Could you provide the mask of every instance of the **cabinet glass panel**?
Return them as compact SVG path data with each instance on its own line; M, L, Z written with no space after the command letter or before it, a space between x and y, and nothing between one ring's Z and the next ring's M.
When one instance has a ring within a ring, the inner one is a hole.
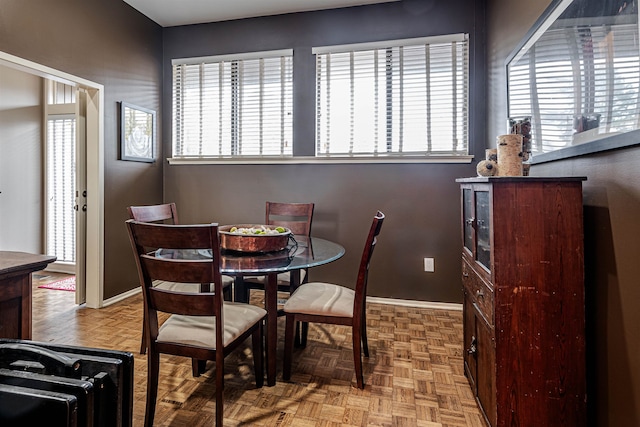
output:
M490 269L490 248L490 218L489 195L489 191L477 191L475 195L476 232L477 243L476 244L476 260L488 269Z
M471 189L463 189L463 221L464 247L468 249L469 252L473 253L473 232L474 234L473 225L473 194Z

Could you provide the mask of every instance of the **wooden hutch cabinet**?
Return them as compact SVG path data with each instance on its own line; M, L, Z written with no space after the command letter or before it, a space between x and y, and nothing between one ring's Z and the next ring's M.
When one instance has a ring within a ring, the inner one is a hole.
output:
M577 427L586 425L584 273L582 181L583 177L552 178L532 177L478 177L460 179L462 212L462 273L464 322L464 368L475 397L490 426L558 426Z

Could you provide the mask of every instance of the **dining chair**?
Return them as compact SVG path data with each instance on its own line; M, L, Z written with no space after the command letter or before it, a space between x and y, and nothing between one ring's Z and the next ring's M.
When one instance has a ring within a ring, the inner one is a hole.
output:
M362 351L367 358L369 354L366 330L366 297L369 267L371 259L385 216L382 212L378 211L374 217L367 238L362 255L354 289L335 284L319 282L310 282L302 285L292 294L284 305L284 312L286 317L283 377L285 381L290 379L294 341L294 327L297 321L305 324L309 322L351 326L352 332L353 353L356 378L358 388L364 388L364 383L362 361ZM307 328L302 328L303 336L301 342L303 348L306 344Z
M142 222L170 224L176 225L179 224L177 207L174 202L161 204L133 206L128 206L127 209L130 219ZM162 281L155 281L154 285L165 289L183 291L197 291L197 287L192 284L177 283ZM233 282L233 278L228 276L223 276L223 291L227 299L231 299L231 291ZM145 355L147 347L147 339L143 328L141 343L140 353Z
M304 240L310 237L314 208L314 203L293 203L275 202L267 201L265 213L265 225L280 226L290 229L294 237L300 240ZM290 293L294 291L301 283L305 283L308 279L308 269L302 269L293 273L289 272L280 273L277 277L278 282L278 291ZM241 287L245 293L243 301L249 301L251 290L264 290L265 285L267 280L266 276L246 276L236 281L237 286Z
M220 272L220 248L217 224L183 225L156 224L127 220L126 222L143 292L146 319L144 326L148 336L147 375L147 394L145 418L145 426L153 426L159 377L160 353L188 357L195 361L215 360L216 426L222 426L223 414L224 361L226 356L241 345L251 335L256 386L262 388L264 372L262 336L266 310L250 304L227 301L222 298L222 276ZM213 292L183 292L152 286L155 280L184 283L209 283L213 285ZM178 253L200 254L202 250L210 251L210 256L161 256L155 251L149 252L149 248L160 248ZM157 314L170 315L161 325Z
M170 203L138 206L130 206L126 208L129 214L129 218L137 221L159 223L159 222L171 224L179 224L176 204L173 202Z

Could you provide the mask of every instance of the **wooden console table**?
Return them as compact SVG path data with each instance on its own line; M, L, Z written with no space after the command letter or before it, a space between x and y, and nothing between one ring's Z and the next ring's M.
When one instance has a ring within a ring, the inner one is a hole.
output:
M56 256L39 255L21 252L0 251L0 338L31 339L32 311L32 272L42 270L50 263L56 260Z

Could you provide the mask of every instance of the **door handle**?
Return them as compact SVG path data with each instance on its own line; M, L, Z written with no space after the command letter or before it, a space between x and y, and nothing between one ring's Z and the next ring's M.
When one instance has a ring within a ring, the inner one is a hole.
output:
M470 355L475 356L475 355L477 352L477 340L475 336L472 336L471 339L470 347L467 349L467 353Z

